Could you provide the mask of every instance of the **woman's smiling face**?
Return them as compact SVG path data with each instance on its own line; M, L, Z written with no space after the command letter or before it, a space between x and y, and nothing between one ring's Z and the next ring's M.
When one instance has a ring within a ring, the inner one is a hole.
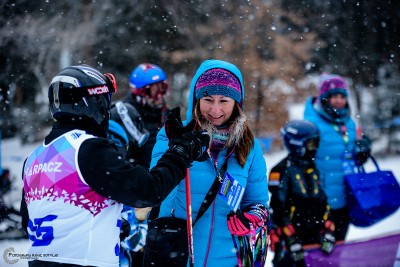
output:
M235 102L232 98L226 96L220 95L212 95L210 96L206 96L200 99L200 111L203 117L209 121L215 126L220 126L229 120L232 114L234 108Z

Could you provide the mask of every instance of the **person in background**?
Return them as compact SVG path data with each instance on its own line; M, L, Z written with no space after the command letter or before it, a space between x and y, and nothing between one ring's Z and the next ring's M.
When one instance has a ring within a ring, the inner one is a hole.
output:
M147 133L146 141L141 144L130 139L130 143L127 155L128 158L137 162L148 169L150 166L152 150L156 141L156 136L161 127L164 125L165 118L169 111L166 101L166 97L169 92L169 85L165 71L162 68L155 64L147 63L141 63L131 73L129 80L130 89L128 94L125 99L125 102L130 104L135 108L138 115L135 117L143 122L143 128ZM158 217L159 207L153 207L149 215L149 219L151 220Z
M134 107L128 103L120 101L117 101L111 105L109 126L108 133L108 138L114 141L120 153L127 159L130 159L126 156L130 144L136 144L140 146L146 142L149 134L144 128L143 122L140 116ZM148 224L147 219L150 208L144 208L140 209L124 205L122 212L122 217L129 225L129 231L126 238L121 241L122 254L120 252L120 267L127 267L142 266L143 258L143 247L144 249L147 234Z
M191 83L185 122L180 121L180 108L171 110L169 118L159 133L153 151L152 168L156 165L168 147L168 140L173 137L176 133L197 130L206 130L212 135L209 155L204 162L194 163L190 170L190 177L193 220L197 217L200 206L222 166L227 161L226 177L230 176L244 187L244 194L237 211L233 214L232 209L219 194L203 215L196 223L193 229L194 257L195 266L238 266L238 259L233 237L251 235L266 225L268 221L267 207L268 193L265 161L260 144L251 131L247 117L243 111L244 95L245 90L240 70L234 65L226 61L211 59L203 62L198 69ZM186 218L186 196L185 183L181 182L173 191L162 204L160 210L160 217L171 217Z
M4 197L12 191L12 178L9 169L2 168L1 140L1 130L0 132L0 193L0 239L17 238L27 238L25 231L21 228L21 219L20 212L11 205L6 202ZM0 119L0 127L2 122L2 119Z
M288 155L284 159L271 169L269 177L269 189L271 193L271 219L273 223L271 233L271 250L275 252L273 263L275 267L305 266L303 246L310 244L321 244L321 250L327 254L331 253L335 245L334 230L334 224L329 218L329 208L326 195L322 189L319 180L319 173L314 163L314 157L319 145L320 136L318 129L313 123L303 120L293 120L285 124L281 130L283 142L288 151Z
M193 161L201 158L210 141L209 135L203 131L192 132L177 136L168 143L171 146L151 171L138 164L127 161L119 152L114 142L106 137L109 124L111 97L117 90L115 78L112 74L102 74L96 69L87 65L78 65L64 68L52 79L48 92L50 111L55 121L51 131L45 138L44 142L29 155L23 165L23 197L21 204L22 223L28 234L31 244L28 254L47 255L29 261L29 266L98 266L102 267L119 266L121 219L122 204L137 208L157 206L182 179Z
M137 66L132 72L129 79L130 91L125 99L125 101L133 106L138 113L143 124L143 128L149 132L149 136L146 142L141 146L134 142L130 146L127 156L133 159L146 168L150 168L151 156L153 147L156 141L156 136L160 128L162 127L169 110L167 106L165 98L169 90L169 85L166 73L158 66L154 64L144 63Z
M325 73L320 76L319 91L319 97L310 97L305 104L304 119L311 121L317 126L320 132L320 145L316 154L315 163L320 173L320 179L322 187L327 196L331 211L331 218L335 224L335 231L334 236L337 241L345 239L348 229L350 221L348 208L346 205L346 196L344 178L345 174L354 172L354 164L363 165L370 155L370 141L365 135L357 140L357 131L355 122L350 115L350 107L348 102L349 92L349 88L348 84L344 78L335 74L327 74Z
M11 187L11 180L10 173L8 169L3 169L0 167L1 174L0 179L0 196L2 196L10 191Z
M4 119L1 113L0 116L0 193L1 195L9 191L11 185L10 176L10 172L7 168L3 168L2 161L2 138L3 124L5 120L5 117ZM7 102L5 97L7 96L6 90L1 85L0 89L1 93L0 100L2 102ZM1 108L4 105L0 105ZM2 100L5 99L4 101ZM6 109L5 107L4 110Z
M2 161L2 132L6 133L9 131L8 118L10 118L9 114L9 104L7 92L5 83L0 83L0 110L1 108L0 117L0 239L13 238L26 238L25 231L22 230L21 225L21 219L20 212L15 209L12 205L7 205L3 198L12 190L12 181L11 177L10 170L6 168L3 168Z
M117 102L115 108L111 108L111 118L121 125L127 134L129 142L126 157L129 161L134 161L148 169L150 165L151 155L156 139L156 135L163 124L166 116L169 110L166 104L165 97L168 93L169 87L166 74L160 67L154 64L144 63L137 66L132 72L129 79L130 90L127 96L123 102ZM144 233L147 232L147 219L153 219L158 216L159 206L151 208L141 209L140 213L148 212L149 214L144 214L142 218L138 219L135 215L137 215L133 207L124 206L124 210L123 215L128 217L132 228L140 227L140 231L136 232L142 236L138 241L142 242L145 237ZM137 246L125 246L124 253L127 257L123 261L128 260L130 266L139 266L138 263L142 261L143 255L143 247Z

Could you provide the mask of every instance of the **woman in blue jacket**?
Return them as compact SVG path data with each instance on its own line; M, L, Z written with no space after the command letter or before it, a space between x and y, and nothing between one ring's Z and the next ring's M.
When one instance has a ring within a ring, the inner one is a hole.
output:
M242 185L245 190L238 209L234 214L228 204L218 195L202 217L196 223L193 229L194 253L195 266L238 266L238 260L232 236L244 236L253 234L262 226L266 225L268 218L267 211L268 193L265 161L260 144L254 137L250 129L247 118L243 112L244 92L244 85L240 70L233 64L219 60L206 60L199 67L191 83L185 125L191 121L190 125L194 125L194 129L206 130L212 136L209 153L209 157L205 162L194 162L190 168L191 191L193 222L196 217L202 202L214 181L222 165L227 160L227 173ZM160 217L174 216L180 218L186 218L186 200L185 183L181 182L173 191L162 204L160 210ZM160 130L153 152L152 167L168 148L168 118L165 127Z
M348 229L350 219L346 205L346 200L344 178L344 174L354 172L354 162L359 160L358 164L363 164L366 159L358 159L355 150L359 144L356 138L356 125L350 114L350 110L348 102L349 87L347 83L341 76L328 74L321 74L319 88L320 92L319 97L312 97L307 100L304 114L304 118L314 123L318 128L320 132L320 144L316 155L315 162L320 172L320 178L321 184L328 198L328 203L331 209L331 217L335 224L335 236L336 240L344 240Z

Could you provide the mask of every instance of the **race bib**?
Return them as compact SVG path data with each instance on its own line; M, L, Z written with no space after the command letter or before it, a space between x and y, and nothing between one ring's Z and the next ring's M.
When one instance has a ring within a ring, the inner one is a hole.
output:
M230 206L233 211L236 211L240 203L244 193L245 188L235 179L227 172L226 172L223 178L223 180L219 192L218 190L218 195Z

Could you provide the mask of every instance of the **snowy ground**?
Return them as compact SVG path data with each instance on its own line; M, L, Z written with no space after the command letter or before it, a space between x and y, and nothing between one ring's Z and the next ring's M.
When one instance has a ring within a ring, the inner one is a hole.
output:
M22 185L20 178L21 171L24 158L38 145L36 144L22 146L18 138L14 138L10 139L2 140L2 166L5 168L9 168L14 178L14 182L13 185L16 192L20 192ZM397 212L384 220L370 227L364 228L360 228L351 226L347 238L348 241L364 240L384 235L388 235L392 233L400 233L400 208ZM28 252L29 243L25 240L0 240L0 253L3 254L6 249L13 248L15 253L24 254ZM392 170L399 181L400 181L400 156L392 156L384 158L379 158L377 159L382 170ZM269 169L285 156L286 151L282 151L278 152L265 154L265 156L268 168ZM15 208L19 209L19 205L21 194L17 193L8 196L5 200L8 204L13 204ZM5 262L2 257L0 260L0 266L25 267L28 265L26 260L20 260L12 265ZM266 267L270 267L273 253L269 252ZM374 168L370 160L366 166L366 170L373 170Z

